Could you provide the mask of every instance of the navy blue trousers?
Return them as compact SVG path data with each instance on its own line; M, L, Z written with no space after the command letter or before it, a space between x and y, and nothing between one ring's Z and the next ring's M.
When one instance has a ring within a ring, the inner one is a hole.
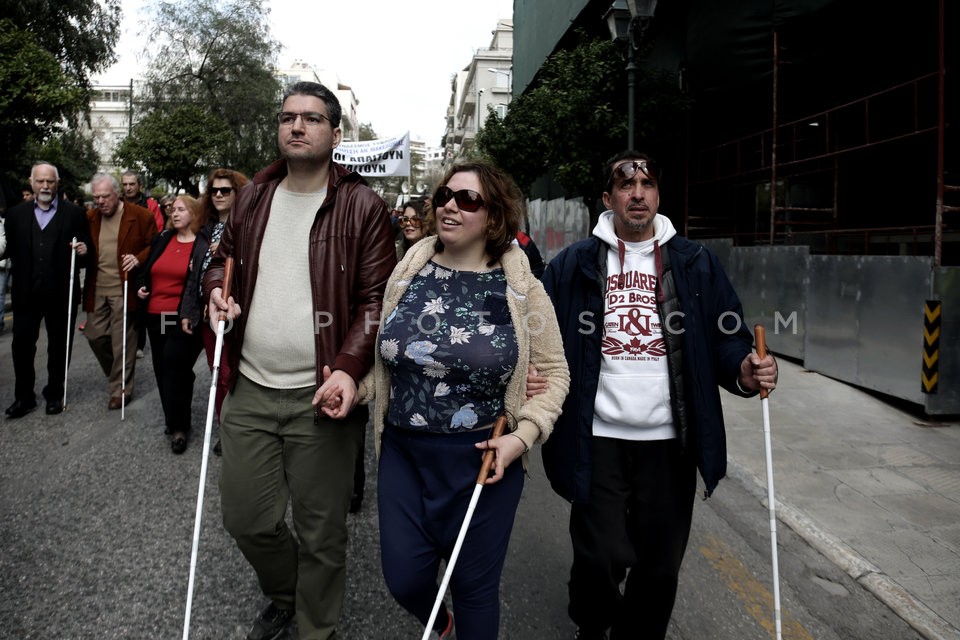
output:
M488 437L489 429L457 434L434 434L411 431L388 426L383 435L378 477L378 500L382 567L388 589L400 605L426 625L438 591L440 561L449 559L474 490L483 452L473 446ZM483 488L450 581L456 632L458 640L496 640L499 629L499 585L515 514L522 491L524 478L522 465L519 460L507 468L501 481ZM442 608L438 620L446 619Z

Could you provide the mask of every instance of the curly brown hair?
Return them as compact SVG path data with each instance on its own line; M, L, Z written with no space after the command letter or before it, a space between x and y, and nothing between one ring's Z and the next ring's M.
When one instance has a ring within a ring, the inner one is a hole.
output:
M209 220L215 220L220 216L213 205L211 192L209 188L215 180L220 179L228 180L236 192L249 183L249 179L241 172L226 168L221 167L213 170L209 175L207 181L207 188L201 198L205 219L204 224Z
M493 267L510 247L517 234L524 216L524 201L522 193L510 176L498 167L485 160L470 160L456 163L449 168L440 183L439 188L446 185L456 173L471 172L476 175L480 183L481 193L487 212L486 242L485 251L491 257L486 266ZM441 253L445 247L438 236L436 243L436 252Z

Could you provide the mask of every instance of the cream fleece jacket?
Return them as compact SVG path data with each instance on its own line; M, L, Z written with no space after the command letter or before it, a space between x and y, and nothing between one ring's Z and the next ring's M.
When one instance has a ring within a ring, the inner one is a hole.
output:
M523 441L527 448L547 440L559 415L569 387L569 374L554 308L541 283L533 275L526 257L518 247L512 245L501 259L507 283L507 297L518 348L518 360L505 394L505 408L516 420L510 419L508 428ZM435 237L427 237L409 249L388 280L384 296L381 321L394 310L412 279L435 254ZM372 371L361 381L359 389L360 401L366 405L377 399L373 412L376 450L378 458L390 394L390 372L384 364L378 346ZM540 375L548 379L548 391L526 401L527 368L530 362L534 363Z

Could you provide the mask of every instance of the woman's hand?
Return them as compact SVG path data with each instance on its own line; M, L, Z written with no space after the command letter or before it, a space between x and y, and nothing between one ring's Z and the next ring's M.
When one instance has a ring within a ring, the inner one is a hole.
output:
M141 287L137 290L137 294L138 298L142 299L146 299L150 294L146 287Z
M181 327L184 334L189 335L193 335L192 323L189 318L181 318Z
M527 449L526 445L520 437L511 433L495 438L476 443L475 447L484 451L492 449L495 453L494 464L490 467L494 474L485 480L484 484L493 484L500 481L503 477L505 469L524 453Z

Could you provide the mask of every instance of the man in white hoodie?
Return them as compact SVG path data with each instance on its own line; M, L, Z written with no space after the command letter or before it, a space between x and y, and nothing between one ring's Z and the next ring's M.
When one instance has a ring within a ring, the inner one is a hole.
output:
M573 385L551 438L542 448L545 468L554 490L572 503L570 528L574 557L569 586L569 616L578 625L577 639L612 639L664 639L676 595L679 571L690 530L698 467L709 495L725 473L726 449L718 387L745 397L776 386L777 366L771 354L762 360L751 349L752 335L744 325L741 303L717 260L707 249L678 235L669 219L658 213L660 169L649 155L627 150L607 162L608 182L602 199L606 207L590 237L568 247L550 262L542 281L555 305Z

